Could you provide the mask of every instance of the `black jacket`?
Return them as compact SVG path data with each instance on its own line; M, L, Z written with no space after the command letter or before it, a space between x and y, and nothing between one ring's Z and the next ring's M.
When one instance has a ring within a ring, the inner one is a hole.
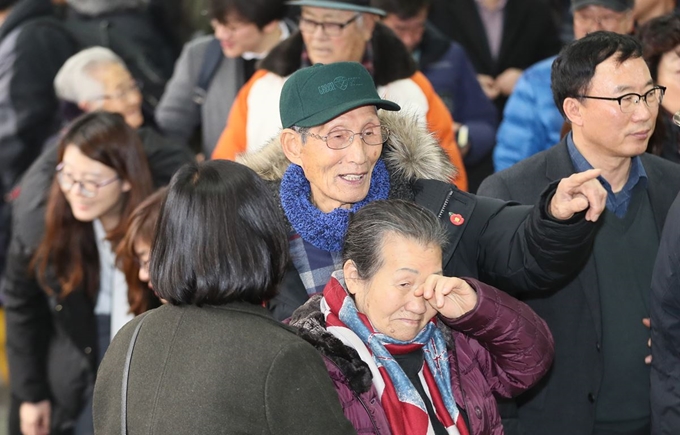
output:
M602 317L598 284L598 273L593 256L587 255L587 261L576 278L563 286L557 286L546 292L521 292L516 295L546 320L554 336L556 352L555 363L549 373L537 386L517 400L519 424L523 431L517 433L563 435L592 433L594 424L596 400L602 379L603 359L601 352L602 332ZM534 202L542 190L551 183L575 172L569 156L565 138L561 143L518 163L512 167L493 175L483 182L479 190L480 194L527 204ZM677 165L655 156L644 154L640 157L648 177L648 193L657 229L660 234L670 206L680 188L680 171ZM516 433L506 429L506 433L510 435Z
M29 267L31 259L44 234L44 216L47 197L57 161L57 148L53 147L46 150L27 172L21 182L18 196L13 205L13 231L8 258L6 278L2 288L5 306L7 334L7 353L9 362L12 395L18 401L35 402L48 399L52 402L53 411L52 424L54 428L63 428L78 416L84 401L91 394L96 371L97 337L94 307L83 291L75 291L63 300L48 296L38 283L34 272ZM193 157L186 148L166 141L154 132L141 129L140 133L156 185L166 184L178 168ZM59 292L58 281L48 278L50 287Z
M4 23L0 24L0 279L2 277L10 234L10 209L5 203L7 195L23 173L40 154L44 141L59 128L58 105L53 84L54 77L66 59L76 52L76 43L52 15L52 6L50 0L19 0L12 7Z
M652 327L651 334L652 339L651 396L652 435L675 435L680 427L680 389L680 365L678 361L678 351L680 347L680 298L678 292L680 288L680 221L680 194L670 208L662 234L652 279L650 306Z
M445 275L477 278L511 294L530 289L546 290L571 277L585 261L592 246L595 225L585 220L582 212L567 222L556 222L547 215L547 203L556 188L552 184L536 203L537 207L518 206L494 199L481 197L460 191L446 180L450 179L450 164L441 149L424 128L414 125L413 120L398 113L381 113L381 122L390 129L390 138L383 148L382 156L390 173L390 197L412 200L434 212L445 223L450 240L443 253ZM245 163L275 185L274 194L278 194L278 181L290 163L283 154L276 138L261 151L241 158ZM279 295L270 304L275 316L280 319L288 318L296 308L307 300L307 294L294 266L290 265Z
M410 77L417 71L417 67L411 56L400 41L389 28L377 22L370 42L372 47L374 71L372 75L376 86L384 86L397 80ZM300 58L305 45L299 31L294 33L287 39L276 45L260 63L259 68L270 71L282 77L286 77L301 68Z

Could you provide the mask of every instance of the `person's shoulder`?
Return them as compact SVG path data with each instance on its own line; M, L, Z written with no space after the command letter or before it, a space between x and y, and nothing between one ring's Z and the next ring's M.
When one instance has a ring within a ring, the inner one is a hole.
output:
M488 176L480 185L478 192L481 195L500 198L506 200L513 200L531 204L534 198L530 202L527 196L527 192L537 189L541 190L544 188L546 169L547 163L550 159L551 150L560 145L556 145L549 149L535 154L516 163L509 167Z
M557 56L552 56L542 60L532 65L525 70L523 74L526 78L534 79L546 79L546 76L549 83L550 77L552 65Z
M545 163L549 156L548 151L550 150L545 150L519 161L511 166L495 173L489 176L486 180L494 180L498 179L507 180L516 180L534 177L537 172L541 171L545 167Z
M676 174L680 177L680 171L678 171L680 164L650 153L644 153L639 156L644 166L651 166L659 168L664 171L667 171L671 173Z
M658 175L660 181L664 184L671 186L680 186L680 164L671 161L661 157L647 153L643 153L640 157L643 166L648 176ZM676 187L674 191L678 190Z
M215 40L215 37L211 34L207 35L204 35L193 39L189 41L185 44L186 49L193 51L196 50L205 49L211 42Z

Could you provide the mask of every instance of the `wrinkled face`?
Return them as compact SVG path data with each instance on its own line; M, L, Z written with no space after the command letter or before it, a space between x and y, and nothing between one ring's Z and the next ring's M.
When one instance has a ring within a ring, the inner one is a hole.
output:
M404 19L399 18L396 14L389 14L381 21L394 32L404 44L407 48L409 52L413 52L421 42L424 31L428 13L427 8L425 8L412 18Z
M210 21L214 31L215 38L219 40L224 55L229 58L236 58L241 56L246 52L260 53L262 44L265 37L265 32L257 27L254 23L248 22L233 14L227 16L223 22L214 19Z
M623 113L616 101L588 99L582 99L579 107L583 124L580 128L584 143L580 144L605 157L632 157L645 152L649 138L653 132L659 105L649 107L641 100L630 113ZM586 96L618 97L628 93L644 94L654 87L648 67L642 58L629 59L620 64L615 59L615 54L597 66Z
M372 172L382 150L382 145L367 145L357 133L349 147L340 150L330 149L323 140L308 135L306 144L299 143L299 155L293 162L301 166L307 179L310 183L312 203L323 212L328 213L337 208L349 208L366 197L370 186ZM309 132L323 137L339 130L345 129L359 133L369 126L379 126L380 123L375 106L363 106L346 113L321 126L311 128Z
M359 20L354 21L343 28L338 36L329 36L319 25L312 31L302 31L302 36L310 59L312 64L318 63L327 64L344 61L350 61L361 62L366 48L366 43L370 40L373 28L372 16L368 14L363 14L363 26L359 26ZM319 23L330 23L343 24L350 20L358 14L356 12L313 7L302 7L301 20L301 27L303 27L303 20L309 20Z
M144 121L141 109L142 103L142 95L135 81L125 67L116 63L106 63L92 70L90 74L92 78L101 83L103 92L102 95L98 96L85 110L88 111L98 109L113 113L118 113L122 115L129 126L135 129L140 127Z
M140 281L147 284L149 288L153 288L150 282L149 270L150 254L150 243L145 240L139 239L134 241L133 247L139 266L139 271L138 276Z
M422 297L414 295L415 289L424 284L429 274L442 274L442 252L439 246L425 245L400 235L389 233L384 236L382 251L382 266L373 277L366 281L352 278L353 263L345 265L345 279L348 290L354 297L358 311L366 315L376 330L398 340L408 341L414 338L436 314L436 310Z
M62 190L75 218L83 222L90 222L100 218L105 229L109 230L119 223L125 191L129 191L131 187L127 181L118 179L98 188L94 197L88 197L82 194L80 186L77 182L68 190L61 186ZM116 171L112 168L86 156L75 145L67 145L62 161L63 165L62 171L66 178L77 181L87 181L98 183L108 181L117 177Z
M575 39L579 39L590 33L601 30L614 32L620 34L630 34L633 30L634 21L632 11L619 12L600 6L594 5L590 5L574 11L573 18L574 33Z

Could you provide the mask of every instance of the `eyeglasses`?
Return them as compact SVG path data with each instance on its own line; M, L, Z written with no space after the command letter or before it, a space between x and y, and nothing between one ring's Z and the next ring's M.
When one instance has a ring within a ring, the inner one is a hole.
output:
M667 87L661 86L656 86L642 95L635 93L630 93L617 97L605 97L582 95L578 95L577 98L595 99L602 100L617 101L620 107L620 110L624 113L628 113L632 112L637 108L640 101L644 101L648 108L657 108L661 103Z
M113 178L99 182L84 180L75 180L72 175L64 172L64 163L62 162L56 167L57 175L57 181L60 187L65 191L70 191L74 185L79 185L79 192L83 197L92 198L96 196L98 192L98 189L119 180L119 176L117 175Z
M94 98L94 100L122 100L128 96L133 93L140 92L143 86L140 82L133 81L132 82L120 87L119 89L112 93L99 96Z
M140 270L144 270L148 271L151 259L150 257L145 260L143 260L139 257L135 257L134 261L136 265Z
M324 141L330 149L339 150L346 148L353 142L355 135L359 135L366 145L380 145L388 140L390 132L388 128L384 126L368 126L360 133L356 133L350 130L344 129L332 131L328 135L322 136L311 133L306 133L312 137Z
M628 12L621 13L617 13L613 12L607 14L601 15L590 15L583 12L579 11L574 13L574 20L580 24L588 26L592 26L597 24L606 29L611 29L625 18Z
M362 14L357 14L347 21L343 23L333 22L319 22L306 18L300 17L299 22L299 28L301 32L313 34L319 26L320 26L324 34L331 37L336 37L341 35L343 29L359 18Z

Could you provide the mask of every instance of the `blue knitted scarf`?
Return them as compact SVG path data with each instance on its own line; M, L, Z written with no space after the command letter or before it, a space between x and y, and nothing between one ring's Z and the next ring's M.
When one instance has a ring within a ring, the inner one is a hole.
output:
M368 194L364 199L356 203L349 209L338 208L328 213L324 213L312 204L310 185L301 167L294 164L290 164L283 176L280 187L280 197L283 210L294 230L307 242L320 249L330 252L336 252L341 251L350 215L372 201L388 198L390 188L389 175L383 160L379 158L373 170Z

